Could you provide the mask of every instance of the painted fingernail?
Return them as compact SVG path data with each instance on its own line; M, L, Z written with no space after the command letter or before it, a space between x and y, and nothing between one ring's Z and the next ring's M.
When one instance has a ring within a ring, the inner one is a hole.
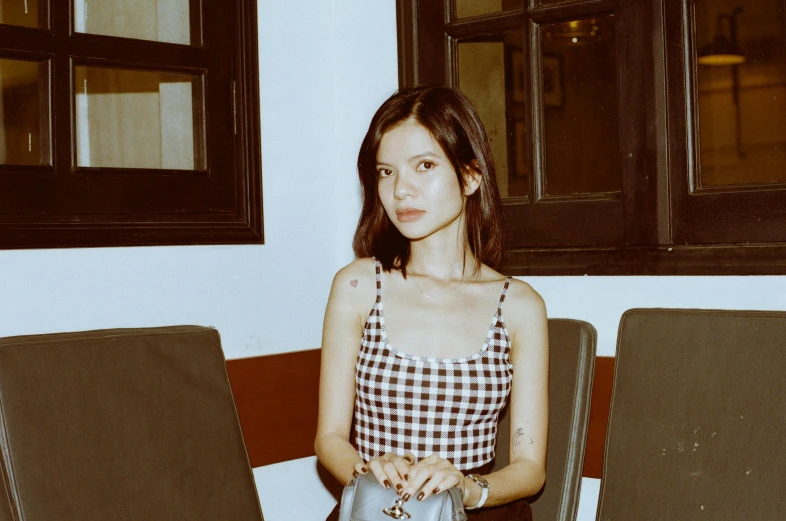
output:
M361 470L360 470L362 474L366 474L368 471L369 470L365 467L361 467Z
M358 477L358 473L355 469L355 471L353 471L353 478L357 478Z
M405 480L409 481L410 478L409 474L405 474L404 476Z
M403 488L403 486L399 483L395 485L396 489L396 490L400 492Z
M439 487L438 487L433 490L432 494L436 494L440 491Z
M411 498L411 495L409 493L405 493L402 497L403 501L406 502Z
M422 501L423 498L425 494L426 493L422 492L417 496L417 499L418 501Z
M383 485L386 489L389 488L391 484L390 483L388 479L384 480Z

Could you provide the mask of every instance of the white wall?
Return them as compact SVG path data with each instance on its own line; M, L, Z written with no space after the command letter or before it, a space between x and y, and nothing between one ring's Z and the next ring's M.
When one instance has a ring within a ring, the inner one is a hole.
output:
M395 0L356 2L348 0L259 0L259 8L264 196L266 245L260 246L124 248L20 251L0 251L0 336L102 328L186 324L212 325L219 329L228 359L318 347L322 316L333 272L352 258L350 244L360 202L354 164L358 147L374 109L397 87ZM599 355L613 355L619 317L626 308L647 306L786 309L786 277L540 277L527 279L546 299L550 316L581 318L598 328ZM266 521L322 520L332 507L333 499L320 482L313 457L254 470ZM597 499L597 480L585 480L581 520L593 519Z

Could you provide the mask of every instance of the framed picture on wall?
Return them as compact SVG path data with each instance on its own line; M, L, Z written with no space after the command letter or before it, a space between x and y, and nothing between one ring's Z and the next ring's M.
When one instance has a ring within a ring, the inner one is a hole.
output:
M544 101L544 105L548 107L561 107L563 104L562 60L560 55L544 55L542 61L542 85Z

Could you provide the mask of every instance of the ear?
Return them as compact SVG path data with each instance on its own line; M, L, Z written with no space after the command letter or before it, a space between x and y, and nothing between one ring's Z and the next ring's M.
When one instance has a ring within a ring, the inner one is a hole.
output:
M482 174L478 163L476 159L473 159L470 164L465 167L463 172L464 182L464 195L468 197L477 191L480 186L482 179Z

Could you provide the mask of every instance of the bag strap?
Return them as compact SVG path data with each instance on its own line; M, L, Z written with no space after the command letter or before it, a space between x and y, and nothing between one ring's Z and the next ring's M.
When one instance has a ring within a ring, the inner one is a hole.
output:
M460 493L457 488L452 488L447 491L452 502L453 510L455 514L455 521L467 521L467 516L463 505L463 501Z
M339 521L351 521L351 510L358 480L354 477L353 480L344 488L340 505Z

